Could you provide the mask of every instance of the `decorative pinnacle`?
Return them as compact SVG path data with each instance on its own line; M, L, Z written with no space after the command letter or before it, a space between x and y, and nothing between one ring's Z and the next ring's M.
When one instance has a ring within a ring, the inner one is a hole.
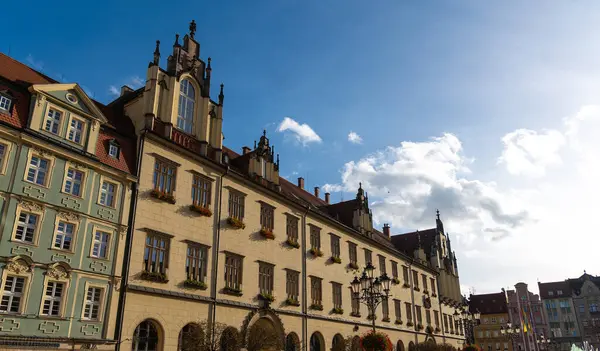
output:
M210 70L211 70L211 57L208 57L207 62L207 68L205 69Z
M156 47L154 53L154 59L153 63L158 66L160 57L160 52L159 45L160 47L160 42L158 39L156 42Z
M190 37L193 39L194 39L196 30L197 30L197 26L195 22L195 20L192 20L189 26L190 33Z
M440 218L440 213L439 209L436 209L436 214L438 221Z
M219 99L219 104L222 105L224 100L224 91L223 93L224 87L224 85L225 84L221 83L220 88L220 93L218 97Z
M176 33L175 38L176 36L174 46L180 46L179 41L179 34L177 34Z

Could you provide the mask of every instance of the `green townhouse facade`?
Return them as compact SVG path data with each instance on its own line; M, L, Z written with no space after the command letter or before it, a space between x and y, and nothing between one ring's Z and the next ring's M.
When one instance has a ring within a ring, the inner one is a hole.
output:
M122 259L117 253L126 238L135 163L135 138L130 137L133 126L127 124L127 118L117 118L113 113L119 106L106 106L90 99L78 85L60 83L0 53L0 350L4 347L55 349L114 349L114 327L117 316Z

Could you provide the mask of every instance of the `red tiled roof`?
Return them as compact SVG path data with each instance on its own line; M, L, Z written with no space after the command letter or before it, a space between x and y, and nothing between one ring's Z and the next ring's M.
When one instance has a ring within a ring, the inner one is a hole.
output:
M475 312L475 310L479 310L482 315L489 314L493 314L508 313L508 308L506 300L505 294L501 292L499 293L495 293L474 295L470 295L469 300L469 308L470 312Z
M436 239L437 233L436 228L431 228L426 230L407 233L404 234L394 235L391 237L391 241L396 248L397 249L412 257L414 255L414 251L418 248L420 239L420 244L429 259L431 252L431 248Z
M113 113L114 109L105 106L99 102L93 101L110 122L105 126L100 129L96 150L96 155L102 163L123 171L133 174L135 169L135 152L136 148L134 128L131 120L120 113ZM14 107L12 113L0 113L0 119L17 128L25 128L30 114L29 107L30 94L27 88L35 84L53 84L59 82L4 54L0 53L0 90L6 90L15 97ZM116 160L107 155L108 149L106 144L108 139L115 139L120 144L123 156ZM9 84L2 84L3 80Z

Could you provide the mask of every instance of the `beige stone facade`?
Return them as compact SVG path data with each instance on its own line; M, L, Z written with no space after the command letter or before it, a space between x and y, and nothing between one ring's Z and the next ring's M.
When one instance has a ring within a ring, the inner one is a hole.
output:
M211 65L199 60L199 47L191 31L169 57L166 70L160 69L158 47L154 61L150 64L145 88L125 96L124 108L139 132L139 183L135 223L129 245L131 249L122 327L119 346L123 350L158 350L180 350L187 326L206 320L224 323L239 333L242 348L246 347L251 327L259 321L266 321L279 338L281 348L288 350L330 350L337 334L345 338L367 332L371 324L363 304L358 315L351 298L350 281L359 273L350 263L356 264L362 270L370 256L378 275L384 272L398 281L392 285L386 314L380 305L375 316L377 329L387 333L395 346L403 348L415 343L431 340L459 347L463 345L464 333L454 324L452 316L461 308L460 298L438 296L439 292L448 291L440 279L440 267L405 253L394 245L389 235L373 229L368 202L359 188L356 199L340 204L331 204L278 177L279 163L264 133L257 146L239 155L222 147L223 86L217 103L209 98ZM181 102L192 114L188 122ZM269 294L275 299L271 302L264 300ZM288 340L298 340L293 349ZM189 84L194 88L190 95ZM408 273L405 281L404 268Z

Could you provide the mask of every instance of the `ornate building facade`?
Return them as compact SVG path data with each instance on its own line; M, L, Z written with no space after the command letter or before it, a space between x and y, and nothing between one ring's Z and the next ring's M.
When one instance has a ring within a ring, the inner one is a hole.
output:
M436 228L427 232L427 244L417 248L407 247L402 241L420 237L416 234L392 236L387 225L380 231L374 228L367 195L360 186L353 200L332 204L328 193L321 199L318 187L311 192L305 190L302 177L295 185L279 176L280 160L264 131L253 148L244 147L239 154L223 146L224 96L223 84L216 100L210 98L212 68L210 59L202 61L193 23L181 42L177 35L165 69L160 66L161 51L158 42L147 72L146 86L136 91L124 91L118 102L134 124L139 140L138 154L139 186L132 233L122 251L129 261L124 267L124 296L116 336L122 350L178 350L205 319L229 325L224 334L239 336L241 347L248 348L255 325L260 325L275 335L279 349L323 351L369 330L373 317L378 328L388 334L400 351L426 339L461 347L465 337L453 317L463 306L459 290L456 260L438 215ZM394 279L390 299L382 304L375 316L368 316L363 308L351 299L350 280L369 262Z
M504 292L486 294L470 295L469 300L469 305L472 312L479 311L481 314L480 323L474 327L474 333L475 343L479 345L483 351L509 351L516 350L514 343L510 336L506 336L501 332L501 328L506 327L506 324L510 322L507 302Z
M77 84L61 84L0 53L0 321L0 348L7 347L47 349L91 347L114 348L114 335L107 322L115 319L118 281L123 260L116 253L126 235L131 185L134 181L135 139L129 138L122 123L114 120L111 109L90 99Z

